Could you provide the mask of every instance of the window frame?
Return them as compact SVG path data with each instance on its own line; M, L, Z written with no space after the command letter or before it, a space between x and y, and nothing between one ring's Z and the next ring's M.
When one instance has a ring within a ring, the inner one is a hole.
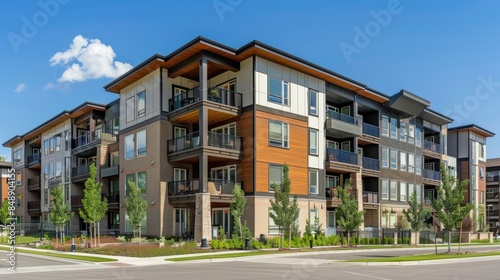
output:
M309 115L319 116L318 115L318 99L319 95L318 91L317 91L310 89L309 88L308 95ZM313 104L314 102L314 106Z
M273 102L271 103L279 104L285 106L290 106L289 103L289 99L290 93L289 95L290 87L288 81L270 76L268 76L268 99L267 97L268 102ZM280 83L280 89L279 98L277 93L275 93L271 92L272 87L271 86L271 80L279 81ZM272 100L274 98L277 100Z
M269 163L268 170L268 188L269 192L274 192L272 185L274 182L280 189L283 182L283 165L271 163ZM275 171L279 168L280 170L280 181L271 181L271 169L276 169Z
M408 172L413 173L415 173L415 154L411 153L408 153Z
M382 132L382 136L390 137L389 136L389 117L386 115L382 115L381 122Z
M402 141L406 142L407 140L407 131L406 124L403 119L400 119L399 136L400 141Z
M136 113L135 108L135 96L133 96L126 99L126 103L125 106L126 106L125 114L126 124L135 120Z
M381 150L381 167L384 168L389 168L389 157L390 159L389 148L387 147L382 147ZM385 166L384 163L384 154L385 156Z
M407 165L407 153L403 151L400 151L399 154L399 170L402 171L407 171L408 166Z
M309 154L312 155L318 155L319 153L319 139L318 134L319 136L319 131L315 129L309 129ZM314 134L314 139L310 139L313 137Z
M135 154L135 143L134 138L135 134L133 133L130 134L125 136L124 139L124 158L125 160L134 158ZM129 149L132 148L132 150Z
M135 133L136 145L135 149L136 149L135 155L138 157L143 156L145 156L147 153L147 132L146 130L142 130ZM144 144L142 147L141 143L142 141L139 140L143 140Z
M290 133L289 128L289 124L284 122L273 120L269 120L268 123L268 145L273 147L284 148L289 148L289 135ZM274 140L271 137L271 124L277 125L281 125L281 130L280 135L281 133L281 140L279 145L275 138Z
M385 179L382 179L381 182L381 200L389 200L389 181Z
M309 172L309 193L312 195L318 195L319 193L319 173L317 169L310 169ZM313 185L312 179L314 178L315 180L315 185ZM315 187L315 191L311 191L314 189Z
M146 114L146 92L145 90L136 94L136 109L137 107L136 114L136 118L140 118L145 116Z
M390 149L389 159L389 163L390 169L397 170L398 170L398 151L394 149ZM393 156L394 153L394 157ZM394 158L394 162L393 161Z
M398 129L397 125L398 121L398 118L391 117L390 120L390 138L394 139L398 139Z
M394 180L390 180L389 185L389 190L390 200L393 201L397 201L398 199L398 182Z
M399 187L399 200L403 202L406 202L408 197L407 194L407 183L405 182L400 182Z

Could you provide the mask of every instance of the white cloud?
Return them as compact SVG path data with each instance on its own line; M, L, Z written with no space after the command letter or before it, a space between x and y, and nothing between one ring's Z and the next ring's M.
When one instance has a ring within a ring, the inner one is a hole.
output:
M20 93L27 89L28 86L26 84L22 83L20 84L18 84L15 90L16 93Z
M53 89L55 87L54 83L50 82L48 83L47 83L43 89L43 91L47 91Z
M64 66L66 69L58 80L58 82L82 82L90 79L107 78L115 78L133 68L130 64L114 60L116 56L111 46L105 45L98 39L87 39L80 35L77 35L70 46L70 48L63 52L58 52L49 59L51 66L60 65Z

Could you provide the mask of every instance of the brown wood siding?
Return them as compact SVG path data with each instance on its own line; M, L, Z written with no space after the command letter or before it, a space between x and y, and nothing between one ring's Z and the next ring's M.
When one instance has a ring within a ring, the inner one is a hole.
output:
M243 189L245 192L250 193L254 191L254 182L253 178L254 174L253 165L254 154L253 131L253 111L249 111L244 113L236 124L237 135L243 138L243 159L238 163L237 172L237 179L242 181Z
M256 192L269 192L268 181L268 175L269 163L282 164L288 164L290 169L290 175L292 194L303 195L308 195L308 131L307 122L259 111L257 111L256 126L257 126L256 139L256 181ZM289 124L289 149L268 146L268 124L269 120L281 121Z

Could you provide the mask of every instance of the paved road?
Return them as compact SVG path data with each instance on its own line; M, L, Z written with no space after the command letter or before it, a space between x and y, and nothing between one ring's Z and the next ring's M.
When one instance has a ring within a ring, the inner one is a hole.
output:
M76 262L62 260L57 258L43 257L39 256L16 253L16 265L19 267L39 267L43 266L62 265L68 265L73 264ZM8 267L7 260L6 251L0 251L0 272Z

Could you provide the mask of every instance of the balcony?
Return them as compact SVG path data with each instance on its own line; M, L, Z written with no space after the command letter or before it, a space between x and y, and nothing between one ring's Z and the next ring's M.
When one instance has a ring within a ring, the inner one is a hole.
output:
M379 138L379 127L377 126L366 123L363 123L362 126L362 133L365 135L371 136L377 138Z
M375 159L367 157L362 157L362 166L364 169L368 169L378 171L380 170L379 161L378 159Z
M72 181L74 182L83 181L89 178L90 174L89 173L89 169L90 165L88 164L84 164L86 165L82 165L75 167L72 168L71 177L72 175Z
M336 138L346 138L360 136L362 135L362 129L357 118L347 115L331 110L327 110L326 125L326 131L327 135Z
M118 175L119 173L119 165L114 165L116 166L106 167L101 169L101 177L104 178Z
M231 158L238 159L240 155L242 146L242 138L238 136L229 135L212 132L207 133L208 138L205 146L201 147L200 141L199 132L195 132L190 134L170 140L168 142L167 155L169 155L169 159L175 160L177 157L170 156L179 153L186 152L187 156L193 156L193 150L200 148L208 149L205 151L216 156L218 155Z
M441 146L439 143L435 143L431 141L427 140L424 140L423 152L428 155L439 156L439 155L441 152Z
M500 175L499 177L499 175L494 175L496 176L487 176L486 179L487 182L498 182L499 180Z
M40 205L40 201L29 201L27 205L28 207L28 213L40 213L41 211Z
M328 148L326 156L327 161L326 162L326 168L331 171L342 172L359 172L361 169L358 163L358 154L356 153L340 150L332 148Z
M325 194L327 202L327 206L329 207L336 206L340 205L342 203L341 201L339 192L337 188L336 187L334 188L326 188L325 190ZM357 199L357 191L358 190L350 188L348 192L350 195L356 199Z
M82 200L84 196L82 195L77 195L75 196L71 196L70 201L71 201L71 205L72 209L77 209L83 206Z
M499 191L496 191L492 192L487 192L486 195L486 199L493 199L498 200L499 198Z
M242 94L240 93L221 88L213 87L207 88L207 97L206 101L209 101L233 107L242 108ZM169 99L169 104L170 112L177 110L184 107L188 106L201 100L201 92L198 86L183 93L179 94L174 97Z
M94 147L102 143L102 141L115 142L117 137L111 133L101 131L100 129L95 131L91 132L90 131L73 139L72 144L73 152L78 153Z
M177 199L181 197L191 196L192 200L194 194L203 192L208 193L215 197L220 196L225 197L230 200L232 198L233 188L236 183L241 186L243 182L231 181L232 180L213 179L209 178L207 181L207 185L200 189L200 184L199 179L186 180L169 182L168 185L168 195L171 202L176 201L186 201ZM216 201L220 201L222 198L213 198L212 200Z
M36 153L27 157L27 167L30 168L36 167L40 167L41 159L41 155L40 153Z
M498 217L499 215L499 210L488 210L488 218L494 217Z
M40 189L40 177L38 176L30 178L28 178L27 183L28 192L29 191L41 190Z
M440 184L441 180L441 175L439 171L431 170L427 169L423 169L422 178L423 183L426 184L436 185Z
M363 202L365 203L369 203L374 204L378 203L378 193L376 192L363 191Z

